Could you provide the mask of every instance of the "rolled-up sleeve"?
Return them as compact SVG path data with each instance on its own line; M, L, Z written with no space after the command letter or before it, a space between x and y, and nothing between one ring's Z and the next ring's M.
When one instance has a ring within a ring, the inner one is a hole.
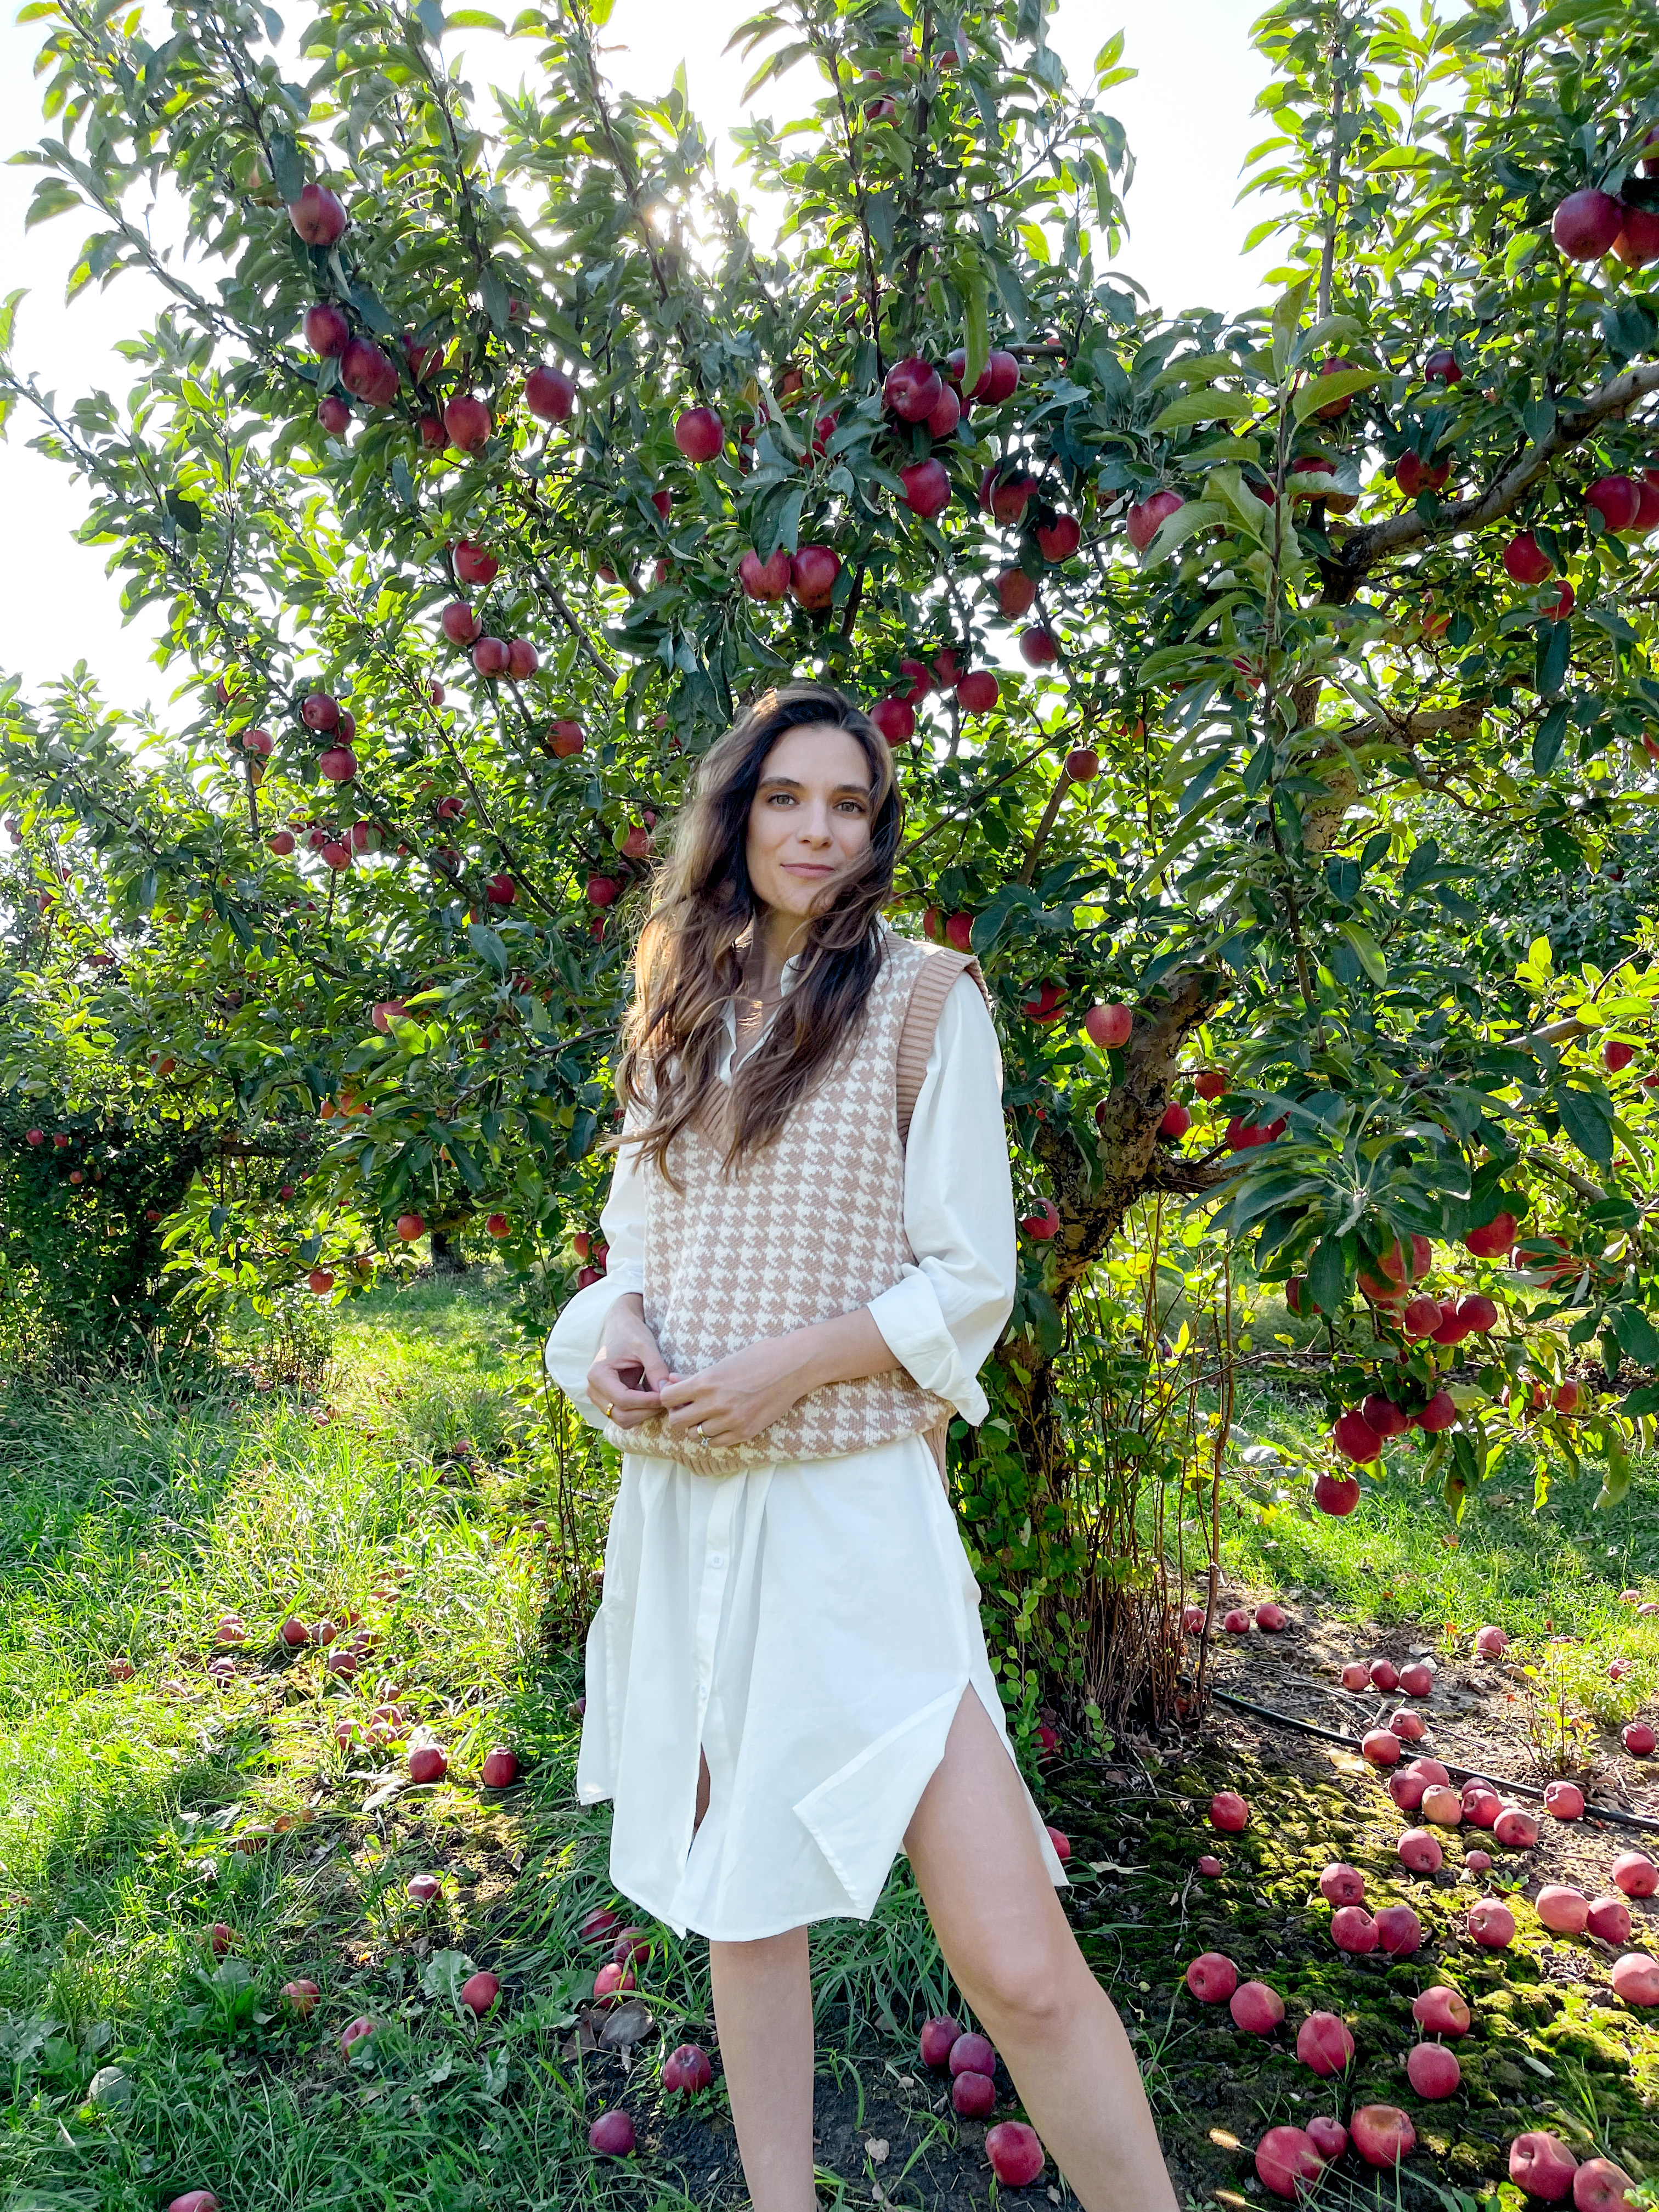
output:
M605 1271L600 1279L577 1291L563 1307L547 1341L544 1357L548 1376L568 1396L584 1418L598 1426L601 1416L586 1392L586 1376L599 1350L605 1318L619 1296L643 1291L647 1172L635 1147L627 1146L617 1153L610 1190L600 1218L601 1235L608 1247Z
M1011 1170L1003 1115L1000 1055L994 1023L972 976L963 975L947 994L912 1119L907 1150L904 1212L907 1234L916 1260L895 1286L870 1303L869 1310L891 1352L918 1383L951 1402L969 1424L979 1424L989 1408L976 1376L1011 1313L1017 1280L1016 1235Z

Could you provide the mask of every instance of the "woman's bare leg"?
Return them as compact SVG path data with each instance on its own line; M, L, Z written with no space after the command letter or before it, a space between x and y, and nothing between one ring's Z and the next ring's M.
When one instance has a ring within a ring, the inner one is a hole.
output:
M954 1978L1007 2066L1032 2124L1085 2212L1176 2212L1176 2204L1135 2059L1116 2012L1082 1954L1045 1869L1015 1766L971 1686L952 1721L943 1759L924 1790L904 1839L916 1880Z
M816 2212L812 2148L814 2043L807 1928L804 1926L757 1941L709 1942L711 1977L720 2055L753 2212ZM699 1826L708 1804L709 1778L705 1759L700 1772L695 1823Z

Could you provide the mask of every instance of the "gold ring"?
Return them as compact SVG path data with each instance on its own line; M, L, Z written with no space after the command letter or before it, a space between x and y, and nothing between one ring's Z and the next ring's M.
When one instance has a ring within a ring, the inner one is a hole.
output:
M701 1438L706 1436L706 1431L703 1423L700 1421L697 1425L697 1431Z
M606 1404L604 1409L607 1419L614 1418L614 1404Z

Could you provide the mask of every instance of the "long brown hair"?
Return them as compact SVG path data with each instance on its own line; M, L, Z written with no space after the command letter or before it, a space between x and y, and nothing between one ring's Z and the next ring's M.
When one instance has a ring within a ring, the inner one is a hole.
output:
M879 914L889 898L902 828L902 806L888 745L862 709L831 686L802 681L763 693L709 750L700 769L691 804L680 820L635 956L635 994L623 1029L617 1085L624 1106L642 1108L644 1119L629 1138L672 1181L667 1154L674 1139L712 1103L725 1031L723 1011L742 979L738 941L760 913L745 862L748 823L765 761L778 740L793 728L826 724L850 732L865 751L871 770L871 842L853 868L827 884L828 902L807 924L795 980L763 1038L734 1074L725 1154L728 1172L776 1139L791 1109L823 1076L860 1022L883 957Z

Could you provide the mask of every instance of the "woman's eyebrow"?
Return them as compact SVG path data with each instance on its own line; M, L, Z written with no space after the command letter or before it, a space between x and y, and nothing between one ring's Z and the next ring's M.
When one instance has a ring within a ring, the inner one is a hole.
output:
M788 789L799 791L804 788L799 780L782 775L773 775L762 778L757 788L763 792L772 788ZM872 787L848 781L833 787L834 796L849 793L866 799L872 795Z

